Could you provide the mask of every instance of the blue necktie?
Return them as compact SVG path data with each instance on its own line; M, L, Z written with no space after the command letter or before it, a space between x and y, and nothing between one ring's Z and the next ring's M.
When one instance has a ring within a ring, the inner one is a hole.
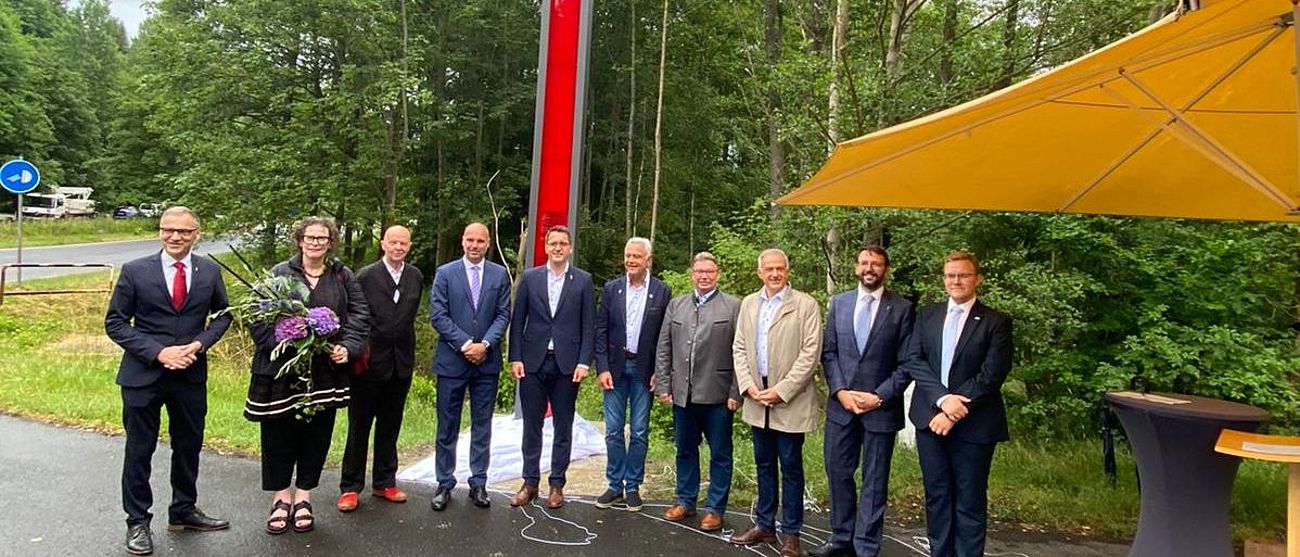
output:
M958 340L957 336L958 326L960 324L962 315L965 311L959 306L955 306L949 310L949 316L944 328L942 343L941 382L946 387L948 386L950 370L954 356L956 345Z
M865 352L871 325L871 314L875 300L874 296L867 295L859 300L860 309L854 323L854 330L855 338L860 354Z

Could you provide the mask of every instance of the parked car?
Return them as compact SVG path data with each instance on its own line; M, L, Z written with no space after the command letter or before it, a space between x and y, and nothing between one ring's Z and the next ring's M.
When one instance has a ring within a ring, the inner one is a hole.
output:
M127 206L122 206L115 208L111 216L115 219L127 219L141 217L143 213L135 206L129 205Z
M139 206L140 216L153 218L154 217L159 217L165 208L161 203L146 203Z

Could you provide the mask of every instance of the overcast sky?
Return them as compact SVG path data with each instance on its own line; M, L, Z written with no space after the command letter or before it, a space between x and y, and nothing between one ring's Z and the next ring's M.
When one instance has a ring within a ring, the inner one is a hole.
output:
M122 21L129 37L133 38L137 35L140 24L146 17L145 11L142 4L145 0L110 0L110 10L113 16Z

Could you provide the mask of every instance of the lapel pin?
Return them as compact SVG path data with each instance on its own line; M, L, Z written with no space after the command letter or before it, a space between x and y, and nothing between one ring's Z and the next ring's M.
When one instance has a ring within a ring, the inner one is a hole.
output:
M972 318L976 321L978 321L982 318L979 316L975 316Z

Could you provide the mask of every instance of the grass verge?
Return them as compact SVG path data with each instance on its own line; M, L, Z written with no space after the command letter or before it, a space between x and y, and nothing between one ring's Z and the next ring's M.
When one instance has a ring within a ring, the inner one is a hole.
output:
M0 411L112 433L120 433L121 394L113 382L121 352L104 336L102 322L108 299L106 294L16 297L0 305ZM1124 444L1118 451L1119 472L1113 485L1102 471L1100 442L1093 440L1018 441L1001 445L997 450L990 485L990 513L998 529L1120 538L1132 536L1139 512L1135 466ZM212 352L206 446L222 452L250 455L258 454L258 426L242 418L251 348L246 333L235 326ZM1245 460L1236 479L1232 502L1232 523L1236 539L1281 540L1285 534L1286 476L1283 466ZM435 431L435 386L423 373L418 373L408 401L399 446L406 463L430 453ZM923 523L923 494L916 452L899 446L895 452L892 469L889 520L914 526ZM666 406L654 404L645 494L656 499L672 499L675 480L670 411ZM756 494L755 469L747 428L737 419L732 509L748 508ZM807 436L804 454L808 500L825 504L827 493L820 430ZM584 385L579 400L579 413L592 422L601 420L601 394L593 384ZM34 288L82 288L99 284L98 275L32 281ZM331 467L339 462L346 434L346 418L338 416L330 457ZM420 362L425 362L433 347L433 335L422 316L418 321ZM511 390L508 379L504 381L500 409L508 409Z
M54 220L36 220L24 219L22 230L24 247L35 247L56 245L156 238L157 221L153 219L114 219L106 217L94 218L69 218ZM17 246L17 224L12 221L0 222L0 248L12 248Z

